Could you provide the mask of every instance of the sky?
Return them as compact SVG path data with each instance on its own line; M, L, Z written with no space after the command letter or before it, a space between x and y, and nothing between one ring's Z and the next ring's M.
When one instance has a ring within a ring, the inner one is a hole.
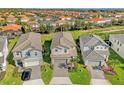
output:
M124 0L123 1L121 0L0 0L0 8L123 8L124 6Z

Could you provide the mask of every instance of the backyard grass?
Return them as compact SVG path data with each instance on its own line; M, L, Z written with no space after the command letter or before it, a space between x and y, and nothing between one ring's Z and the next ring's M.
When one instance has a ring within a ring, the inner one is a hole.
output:
M123 59L115 52L113 51L115 50L110 49L110 54L108 63L112 63L113 61L114 66L115 64L114 70L117 74L114 75L106 74L106 77L112 84L117 85L123 85L124 83L124 59Z
M8 48L10 52L16 43L18 39L17 37L14 38L9 40L8 43Z
M0 81L0 84L5 85L18 85L22 84L22 81L20 77L20 74L18 74L15 76L13 76L14 72L13 74L14 70L14 66L10 64L7 66L7 68L6 73L4 78Z
M45 41L51 41L54 35L54 33L50 33L48 34L41 34L41 40L44 45Z
M69 77L73 84L77 84L86 85L90 84L91 77L89 73L85 67L84 69L82 64L78 64L78 67L76 71L69 72Z
M47 63L43 63L45 64L41 67L41 77L43 80L45 84L49 84L49 83L52 78L52 71L53 71L50 66L51 65Z

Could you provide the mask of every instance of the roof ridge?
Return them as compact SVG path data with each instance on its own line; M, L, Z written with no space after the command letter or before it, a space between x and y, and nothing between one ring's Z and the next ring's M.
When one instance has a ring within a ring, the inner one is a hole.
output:
M86 42L83 44L85 45L90 41L94 38L93 37L91 38ZM93 36L94 36L94 35L93 34Z

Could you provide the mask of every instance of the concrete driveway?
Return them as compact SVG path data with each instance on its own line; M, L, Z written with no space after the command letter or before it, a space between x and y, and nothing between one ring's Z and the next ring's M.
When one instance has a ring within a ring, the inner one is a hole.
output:
M68 70L66 64L66 60L54 60L53 73L53 77L50 83L52 85L68 85L72 84L72 83L68 76Z
M107 80L106 79L103 71L102 70L94 69L90 66L89 68L88 66L88 69L91 75L91 79L92 77L90 84L93 85L111 85L111 83Z
M72 83L69 78L70 77L53 77L53 78L50 83L52 85L72 85Z
M68 75L68 70L66 66L66 60L55 60L54 63L53 72L53 76L56 77L67 77Z
M44 83L41 78L41 72L39 64L38 66L27 67L32 69L31 76L30 80L26 81L24 81L23 85L44 85Z
M25 85L44 85L44 82L40 79L35 79L33 80L26 81L22 84Z
M111 85L111 84L108 80L104 79L91 79L91 80L90 84L93 85Z

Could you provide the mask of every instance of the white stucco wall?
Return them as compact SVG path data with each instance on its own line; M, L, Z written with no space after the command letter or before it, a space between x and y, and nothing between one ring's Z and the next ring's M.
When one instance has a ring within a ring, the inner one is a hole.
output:
M124 59L124 44L120 42L119 43L118 45L118 39L117 41L116 39L110 36L109 41L111 41L112 45L111 48ZM120 49L119 50L119 51L116 50ZM116 41L115 43L115 39ZM121 43L121 47L120 45Z
M4 62L0 65L2 65L2 70L5 71L7 66L7 61L8 49L7 45L8 45L7 39L6 38L4 45L3 51L1 51L1 52L4 57Z

